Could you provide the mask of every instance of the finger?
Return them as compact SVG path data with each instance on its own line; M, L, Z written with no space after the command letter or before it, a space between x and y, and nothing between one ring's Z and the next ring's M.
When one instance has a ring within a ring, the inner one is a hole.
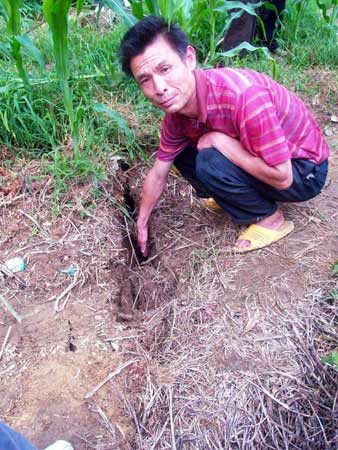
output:
M147 240L143 238L138 238L138 246L142 254L144 255L146 251L147 244Z
M148 252L147 250L147 246L146 243L144 243L140 246L141 252L143 255L144 256L146 257Z

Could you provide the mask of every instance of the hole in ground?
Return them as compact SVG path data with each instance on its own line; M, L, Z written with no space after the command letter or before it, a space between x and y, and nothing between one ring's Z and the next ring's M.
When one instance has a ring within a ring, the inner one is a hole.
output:
M126 251L128 263L114 268L114 274L119 281L120 288L117 300L117 304L119 308L117 315L117 320L124 321L134 320L136 311L146 311L154 309L171 300L176 291L176 282L163 265L159 257L152 260L147 264L141 265L156 254L156 247L154 239L149 235L148 242L148 253L147 257L143 256L137 242L137 234L135 225L136 211L136 202L131 191L129 181L132 173L128 171L130 167L125 163L121 163L120 166L122 172L121 177L124 181L123 185L123 191L124 205L129 214L129 218L122 217L121 224L125 232L123 239L122 244Z
M66 351L76 352L75 351L77 350L77 346L70 340L69 340L66 347Z

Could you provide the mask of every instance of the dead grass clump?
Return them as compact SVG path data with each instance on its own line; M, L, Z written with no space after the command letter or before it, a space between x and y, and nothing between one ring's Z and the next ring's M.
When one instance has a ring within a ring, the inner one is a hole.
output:
M144 326L142 338L138 339L132 352L140 361L133 373L126 376L124 402L127 413L135 423L136 435L131 447L139 449L311 449L334 449L337 438L337 373L332 367L324 366L320 361L325 336L329 336L333 347L338 335L334 325L338 312L337 305L324 305L315 294L305 299L270 295L268 290L233 304L214 271L212 260L201 265L189 292L150 314Z

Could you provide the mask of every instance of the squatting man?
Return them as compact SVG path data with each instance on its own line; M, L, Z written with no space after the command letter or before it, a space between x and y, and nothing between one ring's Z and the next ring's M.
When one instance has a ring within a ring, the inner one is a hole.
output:
M165 112L156 160L145 179L137 224L138 234L138 243L143 254L147 256L148 224L149 218L165 187L170 169L173 163L184 178L190 182L204 205L215 208L220 207L229 214L235 223L249 225L238 238L234 247L237 252L251 251L272 244L290 233L294 227L292 222L286 221L277 202L301 202L312 198L321 192L327 175L329 148L318 125L302 101L294 94L264 74L251 70L224 68L202 70L196 69L196 54L184 32L176 25L169 26L160 17L149 16L132 27L123 37L120 48L122 67L125 73L134 77L144 94L154 105Z

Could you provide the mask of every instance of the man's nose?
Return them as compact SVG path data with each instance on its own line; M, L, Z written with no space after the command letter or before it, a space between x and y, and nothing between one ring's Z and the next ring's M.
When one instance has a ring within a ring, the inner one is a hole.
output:
M163 78L163 77L155 75L153 78L154 88L156 94L159 95L163 95L167 90L167 86L166 82Z

